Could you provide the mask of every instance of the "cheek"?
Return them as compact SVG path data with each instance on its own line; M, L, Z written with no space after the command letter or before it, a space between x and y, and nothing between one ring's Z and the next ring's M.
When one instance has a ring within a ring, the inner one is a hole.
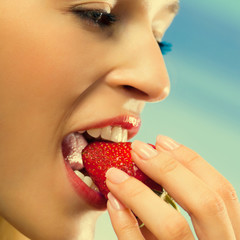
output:
M0 67L1 71L0 75L1 83L1 90L5 89L2 95L9 98L13 95L15 100L18 97L23 100L31 97L35 102L40 98L44 98L50 102L54 100L53 96L57 96L74 85L76 80L77 74L76 70L80 73L79 67L77 68L76 63L81 64L75 53L69 44L71 36L62 34L58 32L51 32L51 29L46 29L43 31L37 31L34 26L29 26L30 29L27 29L23 26L11 26L6 37L1 32L0 36L4 47L0 54ZM40 28L39 24L36 28Z
M92 44L96 42L95 35L81 29L79 24L70 17L56 12L44 10L33 11L24 6L28 1L30 6L36 2L51 2L47 1L23 0L20 8L3 11L5 15L0 15L0 147L0 214L8 216L13 223L16 219L16 225L32 229L36 232L57 234L62 237L51 238L47 239L62 239L64 235L71 237L71 232L63 234L64 229L71 230L73 225L78 223L77 213L85 214L87 206L85 202L81 201L72 190L69 182L64 176L63 160L60 147L62 132L66 124L64 117L71 112L71 108L82 92L107 71L107 64L95 56L104 56L107 46ZM45 221L36 222L40 219Z
M0 37L1 41L0 62L0 102L4 104L1 111L2 115L7 116L9 112L19 118L27 112L29 117L34 116L39 116L39 113L52 114L52 117L57 116L59 117L78 95L86 89L92 82L96 80L93 72L97 73L97 61L94 60L94 55L90 53L98 51L97 47L91 51L91 41L85 32L78 29L77 24L70 21L69 17L64 18L59 13L50 17L47 14L38 16L30 16L26 19L22 19L17 14L14 14L16 19L4 19L0 25ZM39 16L45 16L45 19ZM94 72L93 70L93 65L95 66Z
M39 11L33 11L24 6L22 9L11 9L1 16L0 27L0 37L1 41L0 50L0 102L1 106L0 119L0 128L1 132L0 139L0 155L1 159L7 159L6 155L11 152L11 146L14 145L14 156L20 155L24 158L19 157L18 162L25 164L24 155L27 149L29 155L41 147L44 149L48 149L56 139L56 133L65 116L71 111L75 101L87 87L88 87L107 71L107 67L106 61L102 61L105 51L108 46L103 44L92 44L97 42L96 35L80 28L80 23L70 15L65 15L58 12L44 10L40 8ZM95 56L102 56L100 59ZM34 132L34 139L32 136Z
M74 100L96 79L91 68L91 63L95 64L93 56L86 51L89 47L89 40L85 34L80 34L76 27L58 15L47 18L49 14L37 14L33 16L22 13L26 17L23 19L13 10L11 19L2 17L0 23L0 110L0 179L1 199L9 200L9 204L0 201L0 208L5 209L6 205L10 205L9 209L16 204L16 197L21 196L20 202L26 205L29 203L29 193L41 195L43 199L36 199L36 207L32 205L26 215L34 215L38 210L38 204L48 206L50 210L54 209L54 204L59 201L61 194L53 192L49 182L57 182L57 173L53 176L49 169L53 169L57 166L55 162L62 158L61 154L56 155L56 130ZM62 180L59 185L64 189L69 189L69 185ZM37 193L42 188L42 194ZM49 198L54 200L49 204ZM69 199L64 195L63 199ZM16 209L16 213L22 211ZM41 16L45 16L46 20Z
M80 24L72 16L68 16L55 12L41 9L38 11L33 11L25 7L18 9L5 10L5 15L1 15L0 28L0 110L0 158L1 162L0 175L0 181L4 182L11 174L10 168L19 169L25 166L27 170L34 168L35 162L50 158L54 159L54 155L59 146L59 128L61 132L60 124L64 124L64 117L70 113L75 102L84 90L88 87L108 70L96 56L103 56L105 52L103 45L96 45L96 39L94 34L80 28ZM25 174L16 171L16 178Z
M4 181L11 176L11 171L3 172L11 167L15 169L26 166L26 169L30 168L30 162L36 161L36 152L38 152L39 159L42 159L41 152L48 151L57 127L63 116L70 101L69 96L77 90L82 91L80 82L82 78L81 73L82 72L80 54L75 51L76 43L76 35L73 30L57 20L54 17L50 18L47 13L35 12L33 16L27 9L18 12L13 9L1 17L0 26L0 110L0 158L1 162L0 175L0 180ZM50 153L44 153L52 156L54 151ZM85 42L85 38L77 39ZM83 48L77 48L80 53ZM16 171L17 175L24 174ZM86 84L90 80L86 78ZM82 75L85 75L84 70Z

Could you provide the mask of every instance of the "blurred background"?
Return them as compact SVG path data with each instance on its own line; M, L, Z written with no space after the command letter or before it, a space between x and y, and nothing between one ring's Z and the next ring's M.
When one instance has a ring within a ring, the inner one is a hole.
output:
M240 79L240 0L221 1L217 0L203 1L182 0L180 11L172 25L166 33L163 40L169 42L173 45L172 52L164 56L171 80L171 92L169 97L161 103L147 104L142 116L142 127L136 139L146 142L155 143L156 135L161 134L166 135L191 148L200 154L232 183L240 197ZM117 239L111 225L107 211L98 220L95 240L113 240ZM189 220L188 216L183 212L184 216Z

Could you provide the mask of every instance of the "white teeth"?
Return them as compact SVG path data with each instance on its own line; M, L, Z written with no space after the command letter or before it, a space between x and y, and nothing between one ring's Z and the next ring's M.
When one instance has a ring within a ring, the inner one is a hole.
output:
M87 130L87 133L91 136L95 138L97 138L101 136L102 139L111 141L116 142L126 142L128 139L128 130L123 128L119 126L111 127L112 126L108 126L101 129L99 128L97 129L93 129Z
M78 131L79 134L82 134L86 131Z
M95 138L98 138L99 137L101 133L101 129L99 128L95 129L93 129L87 130L87 133L91 136Z
M100 192L97 186L93 183L91 186L91 189L96 190L94 191Z
M122 135L123 135L122 133L123 131L121 127L113 127L111 136L111 140L114 142L121 142L122 140Z
M112 127L111 126L107 126L107 127L102 128L101 136L103 139L110 140L111 139L111 135Z
M91 178L89 176L85 176L83 180L86 185L90 187L91 186L93 182Z
M83 176L85 175L80 172L76 170L74 172L79 178L83 180L85 176Z
M122 142L127 142L128 138L128 133L127 129L123 129L122 140Z
M99 192L99 190L97 186L93 183L92 179L88 176L86 176L80 172L76 170L74 172L87 186L94 190Z

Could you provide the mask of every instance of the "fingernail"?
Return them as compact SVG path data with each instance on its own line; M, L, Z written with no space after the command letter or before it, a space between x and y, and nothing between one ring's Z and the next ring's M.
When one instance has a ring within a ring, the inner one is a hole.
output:
M166 136L160 135L158 136L157 137L157 144L166 150L169 150L170 151L175 149L181 146L180 145L180 144L175 141L172 139Z
M123 210L127 208L120 202L120 201L115 198L113 194L109 192L107 196L108 196L108 199L112 207L117 210Z
M150 145L136 140L136 141L133 142L131 146L133 151L140 157L145 160L155 157L158 153L157 150L156 150L151 146Z
M130 176L126 173L120 170L121 169L114 168L110 168L106 173L106 178L113 183L114 183L118 184L123 182L129 178Z

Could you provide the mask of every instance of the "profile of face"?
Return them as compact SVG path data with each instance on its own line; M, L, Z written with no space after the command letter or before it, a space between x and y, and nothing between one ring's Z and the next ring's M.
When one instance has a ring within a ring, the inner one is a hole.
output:
M69 134L98 127L112 127L124 128L124 122L132 120L139 122L139 116L145 102L161 101L169 94L169 79L158 43L174 18L176 1L172 0L26 0L9 0L0 2L0 133L0 215L20 231L32 239L58 240L73 239L91 239L94 231L95 221L104 208L101 197L87 186L74 186L74 181L66 166L62 151L62 141ZM127 126L129 139L136 133Z

